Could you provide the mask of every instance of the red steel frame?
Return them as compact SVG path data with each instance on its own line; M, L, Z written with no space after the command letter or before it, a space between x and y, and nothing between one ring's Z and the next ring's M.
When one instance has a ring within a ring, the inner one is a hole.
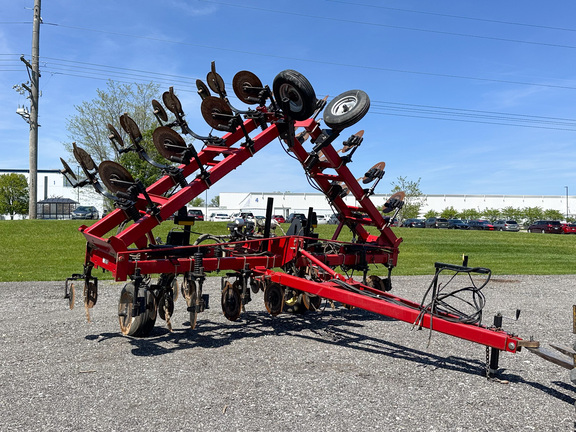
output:
M252 138L246 137L262 126L253 119L247 119L235 132L226 134L219 145L206 145L198 154L199 161L209 174L209 182L199 175L171 196L164 195L176 185L171 176L165 176L147 188L147 195L160 211L157 217L147 210L147 200L141 194L136 206L142 217L115 235L106 238L107 233L129 220L123 210L117 209L90 227L84 226L79 228L87 240L86 265L98 267L111 271L116 281L122 281L135 274L183 274L194 269L194 253L203 250L202 266L205 272L250 270L254 276L298 290L367 310L413 324L422 312L421 305L370 287L335 272L333 268L340 265L353 266L358 264L359 255L347 252L359 244L364 248L362 257L364 264L384 264L390 269L397 265L398 247L402 240L395 235L366 192L354 177L331 143L322 148L323 158L308 168L308 174L327 196L334 182L344 182L358 204L356 208L348 205L341 196L331 196L331 203L338 212L341 222L331 240L321 240L297 236L283 236L226 243L215 245L160 247L155 244L153 229L207 189L277 138L286 139L286 123L262 107L257 110L266 118L267 126ZM433 317L426 312L420 326L505 351L516 352L522 340L502 330L451 321L454 317L447 314ZM297 268L313 268L323 275L320 279L312 280L275 270L291 262ZM293 123L295 129L304 128L314 143L322 133L318 122L313 118ZM297 138L290 134L289 149L304 166L311 154ZM338 253L319 253L306 246L311 242L328 242L339 247ZM357 236L356 244L336 241L343 226L349 226ZM200 169L199 164L194 160L180 168L186 178ZM381 235L371 235L363 225L374 225ZM215 246L224 252L217 256Z

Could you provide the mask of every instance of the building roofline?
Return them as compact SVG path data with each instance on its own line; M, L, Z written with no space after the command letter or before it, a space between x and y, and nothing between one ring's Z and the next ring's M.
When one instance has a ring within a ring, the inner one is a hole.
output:
M12 169L0 168L0 173L29 173L29 169ZM37 172L40 173L60 173L62 172L58 169L38 169Z
M478 197L479 198L501 198L505 197L510 198L541 197L565 197L564 194L547 195L533 194L515 194L511 195L505 194L422 194L421 197L448 197L455 198L459 197L472 198ZM255 195L291 195L324 196L324 194L320 192L263 192L248 192L248 194ZM388 194L382 193L374 193L373 197L387 197L391 195L389 192ZM244 192L221 192L224 193L246 193Z

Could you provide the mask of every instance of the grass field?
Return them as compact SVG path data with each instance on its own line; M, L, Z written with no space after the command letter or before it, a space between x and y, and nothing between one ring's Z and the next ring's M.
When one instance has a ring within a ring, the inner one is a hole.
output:
M469 265L490 268L494 274L576 274L576 235L560 235L501 232L467 231L395 228L396 235L405 239L401 245L398 265L393 275L417 275L434 274L434 262L461 263L463 253L469 256ZM66 221L24 220L20 221L0 221L0 282L19 281L39 281L62 280L74 273L81 273L85 249L85 240L77 228L84 223L89 225L92 221ZM198 222L192 229L199 233L226 234L226 222ZM317 230L321 238L330 238L335 229L335 225L320 225ZM158 227L154 234L165 239L167 232L175 226L169 223ZM370 273L383 275L387 270L382 266L373 269ZM95 276L106 279L111 276L95 270ZM342 234L341 240L349 240L351 236Z

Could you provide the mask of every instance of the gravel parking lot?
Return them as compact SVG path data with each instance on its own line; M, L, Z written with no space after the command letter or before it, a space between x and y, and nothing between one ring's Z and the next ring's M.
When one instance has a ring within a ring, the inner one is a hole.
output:
M63 283L49 282L0 283L0 406L2 431L136 430L141 431L375 431L574 431L576 387L570 382L567 370L543 360L525 350L516 354L501 354L501 377L508 384L485 379L485 347L434 332L428 346L428 331L414 331L411 325L363 311L327 308L317 314L268 316L264 308L261 294L256 295L238 322L228 322L221 313L219 296L220 278L209 278L204 291L210 294L211 309L200 314L197 330L190 330L184 300L178 299L171 333L159 318L152 335L142 340L121 336L116 315L121 283L100 282L98 302L88 323L80 298L72 312L63 298ZM571 332L571 306L574 302L574 276L498 276L483 290L487 298L484 322L490 324L496 311L512 318L517 307L522 310L519 321L505 320L504 327L522 337L571 346L575 339ZM393 293L419 302L432 277L395 277Z

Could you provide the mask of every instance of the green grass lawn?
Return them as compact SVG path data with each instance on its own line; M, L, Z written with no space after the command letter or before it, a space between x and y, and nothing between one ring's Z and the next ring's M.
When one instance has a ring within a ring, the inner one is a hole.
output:
M433 274L435 261L460 264L464 254L469 256L469 265L490 268L494 274L576 274L576 235L527 234L529 233L439 230L425 229L394 228L396 235L405 239L401 245L398 265L393 274L398 275L422 275ZM82 223L89 225L92 221L66 221L25 220L21 221L0 221L0 282L64 280L73 273L82 273L85 248L85 239L78 229ZM226 222L199 222L191 229L200 233L226 234ZM335 225L320 225L317 230L321 238L330 238L335 229ZM172 223L164 223L153 232L165 240L167 232L175 227ZM382 266L378 266L370 273L384 275L387 270ZM95 276L102 278L111 277L96 270ZM343 232L341 240L349 240L351 236Z

